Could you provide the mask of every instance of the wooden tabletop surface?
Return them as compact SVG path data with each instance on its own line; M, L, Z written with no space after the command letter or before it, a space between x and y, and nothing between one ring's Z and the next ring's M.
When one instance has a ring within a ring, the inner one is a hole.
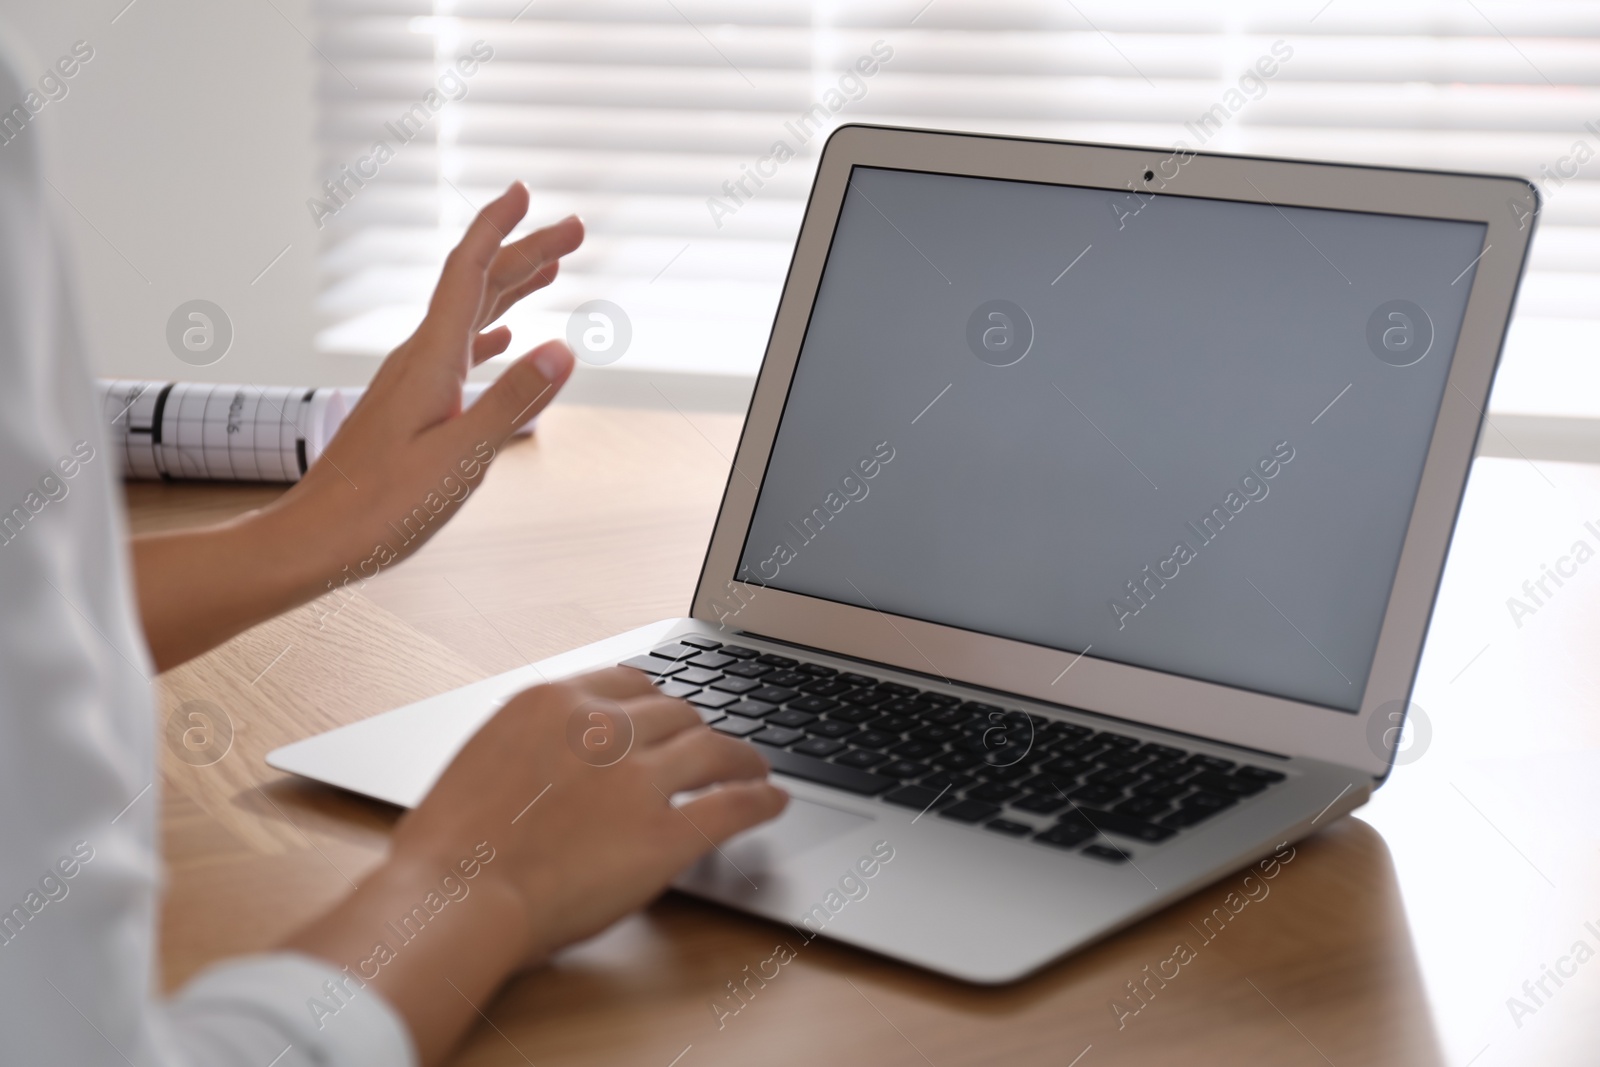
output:
M1482 458L1476 467L1416 693L1428 726L1413 733L1405 761L1367 807L1302 843L1269 892L1207 944L1193 926L1232 890L1237 874L1026 981L1001 989L975 988L843 946L814 942L721 1028L709 1004L792 931L674 894L508 986L458 1053L459 1064L615 1065L812 1064L930 1065L1049 1064L1497 1065L1594 1063L1600 1029L1600 791L1600 561L1577 561L1576 541L1600 550L1600 467ZM263 754L283 743L686 610L740 428L729 415L559 406L544 415L537 436L509 446L453 523L413 559L373 581L343 607L324 601L263 625L159 679L159 729L188 700L221 707L235 733L226 757L198 767L163 749L164 831L170 874L161 939L169 988L220 957L267 948L360 881L382 857L394 811L271 771ZM161 530L221 519L272 499L277 488L137 483L127 488L133 530ZM1198 957L1119 1027L1112 1003L1134 1003L1126 985L1185 940ZM1532 603L1521 588L1547 565L1571 573Z

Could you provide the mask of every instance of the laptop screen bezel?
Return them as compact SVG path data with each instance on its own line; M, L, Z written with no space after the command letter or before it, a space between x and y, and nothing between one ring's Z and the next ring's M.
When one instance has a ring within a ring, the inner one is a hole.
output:
M695 619L935 677L1290 756L1316 758L1385 776L1394 755L1390 713L1408 700L1537 214L1537 189L1518 178L1201 153L853 125L838 128L824 149L691 610ZM1476 264L1458 341L1359 711L1343 710L916 619L737 580L735 574L803 343L850 176L857 166L1101 188L1109 193L1170 195L1484 223L1486 250ZM1146 172L1162 176L1147 185Z

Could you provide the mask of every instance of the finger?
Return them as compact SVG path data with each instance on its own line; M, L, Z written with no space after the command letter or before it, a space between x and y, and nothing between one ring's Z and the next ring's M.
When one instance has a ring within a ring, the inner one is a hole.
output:
M684 701L657 693L622 701L607 701L623 711L631 722L634 748L640 750L654 746L688 730L700 727L702 723L699 713Z
M497 447L520 426L547 406L570 375L575 362L571 353L562 341L549 341L514 361L483 393L475 403L439 430L458 438L453 447L469 449L482 441Z
M699 789L723 782L762 779L768 774L768 764L753 745L708 729L697 729L684 732L642 753L642 757L654 765L654 781L661 790L669 794Z
M705 838L719 843L740 832L776 817L783 811L789 800L788 794L768 781L747 781L726 784L681 806L680 810L699 831L687 843L696 854L705 851Z
M583 223L575 214L549 226L536 230L512 243L503 246L496 255L489 272L489 283L495 290L509 290L520 286L545 266L576 250L582 243L585 233Z
M510 328L503 326L478 334L473 340L472 363L475 366L505 351L509 346L512 335Z
M552 261L541 266L528 278L509 289L500 291L496 294L492 286L478 325L485 325L498 319L529 294L550 285L560 273L560 261Z
M568 678L557 684L579 692L583 697L602 697L620 701L643 697L660 696L647 675L631 668L619 667L608 667Z
M484 296L487 273L506 237L526 213L529 201L528 189L521 182L515 182L499 197L487 204L476 216L460 242L448 256L429 308L427 324L447 332L465 335L477 318Z

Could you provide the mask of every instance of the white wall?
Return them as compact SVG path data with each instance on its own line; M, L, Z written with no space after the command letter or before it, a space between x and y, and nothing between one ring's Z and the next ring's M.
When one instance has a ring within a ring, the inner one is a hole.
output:
M303 204L314 184L312 83L319 60L304 36L313 34L308 0L217 2L213 0L137 0L124 11L125 0L0 0L0 19L38 72L81 39L96 52L75 78L65 99L47 104L22 136L40 136L46 155L46 175L66 199L56 198L60 219L76 254L82 309L97 373L118 376L291 384L363 382L373 367L371 360L335 360L312 352L316 231ZM220 362L200 369L180 361L167 349L166 319L180 303L199 297L222 306L235 327L232 348ZM287 244L289 251L259 281L251 282Z

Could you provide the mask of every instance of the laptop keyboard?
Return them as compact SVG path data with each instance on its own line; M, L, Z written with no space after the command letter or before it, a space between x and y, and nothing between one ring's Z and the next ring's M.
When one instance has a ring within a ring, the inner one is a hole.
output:
M760 744L774 771L1019 839L1117 864L1130 858L1111 838L1156 845L1286 778L1281 772L962 698L949 693L931 692L786 656L690 635L621 664L650 674L661 691L695 705L713 729Z

